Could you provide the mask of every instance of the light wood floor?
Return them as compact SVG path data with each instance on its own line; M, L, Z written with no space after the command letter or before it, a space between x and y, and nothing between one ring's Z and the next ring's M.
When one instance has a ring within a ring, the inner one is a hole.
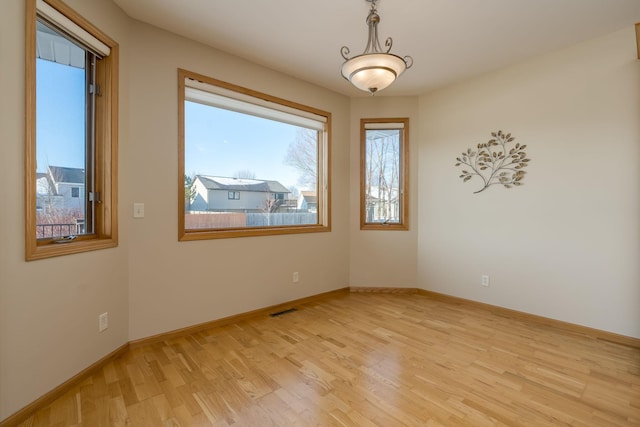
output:
M89 379L24 422L22 426L302 426L449 426L538 425L613 426L640 425L640 350L532 323L526 323L491 314L480 307L439 302L417 294L349 294L299 306L298 311L274 318L262 317L208 330L189 336L134 348Z

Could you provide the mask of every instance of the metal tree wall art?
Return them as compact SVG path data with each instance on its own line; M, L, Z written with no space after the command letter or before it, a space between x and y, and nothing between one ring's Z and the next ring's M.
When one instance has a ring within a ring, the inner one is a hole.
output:
M490 186L496 184L502 185L506 188L522 185L522 180L527 172L523 170L531 160L526 158L525 145L516 144L513 148L508 149L508 145L516 139L509 133L505 134L500 130L491 133L492 139L485 143L479 143L477 147L478 151L470 149L462 153L461 157L456 158L457 162L455 166L467 165L471 170L463 170L460 176L464 183L477 176L483 180L483 187L473 194L480 193Z

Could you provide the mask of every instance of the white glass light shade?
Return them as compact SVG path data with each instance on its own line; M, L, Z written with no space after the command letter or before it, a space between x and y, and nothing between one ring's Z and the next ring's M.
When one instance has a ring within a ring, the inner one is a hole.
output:
M356 56L346 61L342 66L342 74L344 78L349 80L354 86L361 90L370 92L372 94L389 86L399 76L406 70L407 66L405 60L395 55L387 53L372 53Z

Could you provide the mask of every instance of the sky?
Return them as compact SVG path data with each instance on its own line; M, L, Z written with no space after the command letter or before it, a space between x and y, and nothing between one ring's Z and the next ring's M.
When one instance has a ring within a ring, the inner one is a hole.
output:
M84 122L77 117L84 117L85 100L84 95L84 70L52 62L47 60L36 59L36 85L37 89L36 110L37 172L45 172L48 166L62 166L84 169Z
M190 175L198 174L233 177L240 171L251 171L256 179L275 180L288 187L297 186L298 176L297 170L284 164L288 146L295 140L298 127L287 124L191 102L185 102L185 174ZM84 117L84 70L37 58L37 91L36 110L37 172L45 172L48 166L60 166L84 169L84 122L78 117Z
M288 147L295 140L298 127L287 124L187 101L185 105L185 173L190 176L196 174L231 177L235 177L239 171L251 171L256 179L276 180L287 187L296 186L298 177L297 171L284 163Z

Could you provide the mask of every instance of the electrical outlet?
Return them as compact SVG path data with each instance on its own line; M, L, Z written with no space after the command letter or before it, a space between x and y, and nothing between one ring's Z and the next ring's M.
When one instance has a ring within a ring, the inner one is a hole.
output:
M299 272L293 272L292 281L294 283L299 283Z
M487 275L482 275L481 278L481 285L487 287L489 286L489 276Z
M108 328L108 312L106 312L99 315L99 332L102 332Z

